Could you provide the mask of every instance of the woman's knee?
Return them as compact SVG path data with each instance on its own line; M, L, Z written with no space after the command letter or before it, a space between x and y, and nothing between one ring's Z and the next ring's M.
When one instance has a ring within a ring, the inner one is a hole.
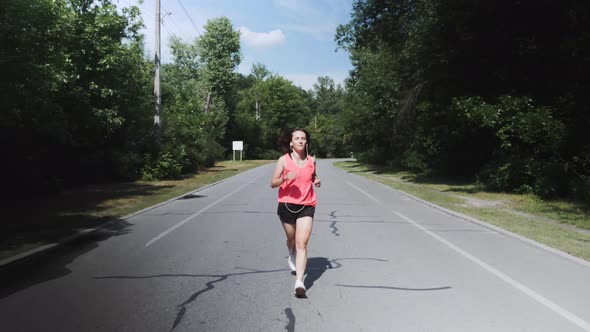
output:
M307 248L307 243L308 243L307 239L305 240L296 240L295 242L295 246L297 250L306 250Z

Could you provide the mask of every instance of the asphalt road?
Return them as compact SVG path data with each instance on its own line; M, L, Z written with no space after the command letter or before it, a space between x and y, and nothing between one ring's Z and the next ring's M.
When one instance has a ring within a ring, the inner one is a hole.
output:
M293 296L294 277L287 266L285 238L276 213L277 190L269 187L274 164L253 169L191 195L145 212L130 219L28 261L10 265L0 271L0 331L446 331L453 332L516 331L547 332L590 331L590 264L561 253L486 226L457 217L390 189L334 167L330 160L318 160L318 174L322 180L313 232L309 245L309 259L306 280L308 299L298 299Z

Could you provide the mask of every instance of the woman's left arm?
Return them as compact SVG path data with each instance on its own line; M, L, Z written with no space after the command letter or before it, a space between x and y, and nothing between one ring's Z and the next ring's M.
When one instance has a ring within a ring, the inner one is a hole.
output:
M317 174L316 162L315 158L313 158L314 168L314 172L312 176L312 180L313 184L317 187L319 187L321 186L321 182Z

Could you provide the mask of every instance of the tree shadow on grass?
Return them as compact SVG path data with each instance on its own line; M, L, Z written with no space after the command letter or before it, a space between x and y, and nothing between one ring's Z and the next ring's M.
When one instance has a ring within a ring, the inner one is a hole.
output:
M182 176L182 178L190 178L195 176L196 175L201 173L201 172L213 174L222 172L240 171L240 169L236 168L228 168L227 166L217 165L213 165L215 166L211 166L207 167L199 172L189 173Z
M407 179L412 182L424 184L434 184L456 186L471 186L475 185L474 177L456 176L443 176L435 174L427 173L413 173L415 174L408 175Z
M116 184L89 186L68 191L51 197L24 199L4 200L0 201L0 208L3 212L2 232L0 234L0 259L9 257L41 245L55 242L75 234L82 229L94 228L106 222L121 217L113 213L106 213L107 209L113 209L113 205L133 204L133 197L154 195L173 187L159 185L132 183L120 183ZM106 205L109 201L111 206Z
M372 165L368 165L356 162L357 161L344 161L344 168L350 173L373 173L378 174L382 173L382 169L377 166Z

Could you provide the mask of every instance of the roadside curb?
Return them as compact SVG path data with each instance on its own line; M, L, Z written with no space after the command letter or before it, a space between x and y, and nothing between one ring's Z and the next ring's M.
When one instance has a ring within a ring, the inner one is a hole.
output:
M42 254L90 234L118 223L129 219L148 211L170 203L182 197L207 189L223 182L234 176L229 177L182 194L162 202L124 216L109 220L104 223L92 228L82 229L78 230L75 234L65 237L53 243L46 244L30 250L2 260L0 262L0 269L10 264L18 262L34 256ZM242 172L244 173L249 172L248 171Z
M392 191L400 194L425 205L445 213L467 221L519 240L528 244L545 250L574 262L583 266L590 268L590 262L583 259L533 240L507 230L475 218L440 206L411 195L402 191L391 187L384 184L347 171L342 169L343 171L363 179L380 185Z

